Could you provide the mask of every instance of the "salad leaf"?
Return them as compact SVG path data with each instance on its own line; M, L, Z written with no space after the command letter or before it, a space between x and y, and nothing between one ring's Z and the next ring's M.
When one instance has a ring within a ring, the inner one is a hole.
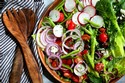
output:
M125 75L125 58L122 58L121 60L116 63L114 67L118 70L118 77L120 77L124 75Z
M108 35L110 36L109 41L111 45L110 44L111 51L114 57L120 57L118 56L125 57L124 50L124 46L125 40L118 24L116 15L115 14L114 8L113 7L113 3L112 5L113 1L111 0L101 0L97 3L96 8L98 13L104 18L105 24L111 23L111 26L108 27L110 31L112 34ZM111 36L114 35L115 35L115 37ZM113 33L114 32L116 33Z
M89 75L88 73L88 76L92 83L102 83L102 78L101 77L99 78L100 77L95 77L94 75L90 73Z

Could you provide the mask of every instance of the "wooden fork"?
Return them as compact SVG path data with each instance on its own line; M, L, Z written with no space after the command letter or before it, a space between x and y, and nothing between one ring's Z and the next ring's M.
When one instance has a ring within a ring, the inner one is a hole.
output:
M17 40L20 44L23 52L24 54L25 61L29 72L29 74L31 78L33 83L43 83L41 73L40 75L40 71L37 63L34 57L33 56L33 55L30 49L24 36L20 30L18 24L19 23L20 23L20 27L21 26L21 22L18 22L17 22L15 18L16 18L16 16L14 17L10 10L7 10L7 12L4 12L3 15L3 21L6 27L9 31ZM20 18L17 20L21 19L23 18ZM21 9L20 11L22 11Z

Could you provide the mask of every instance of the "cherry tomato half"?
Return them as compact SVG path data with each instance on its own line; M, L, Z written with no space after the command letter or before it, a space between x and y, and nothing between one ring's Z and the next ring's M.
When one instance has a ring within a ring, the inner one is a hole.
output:
M101 28L98 30L102 33L105 33L106 29L102 27L103 28Z
M66 27L69 29L67 30L71 30L75 29L76 25L72 20L67 20L66 23Z
M95 70L99 72L103 71L104 67L103 63L98 63L96 64L95 65Z
M58 21L58 22L62 22L64 19L64 14L62 13L60 13L60 17Z
M100 40L103 44L104 43L108 40L108 37L106 33L101 33L99 36L99 42Z

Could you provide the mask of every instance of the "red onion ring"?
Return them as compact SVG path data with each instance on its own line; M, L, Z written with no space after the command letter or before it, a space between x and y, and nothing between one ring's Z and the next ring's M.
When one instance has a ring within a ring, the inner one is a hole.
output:
M45 47L40 41L40 33L47 28L50 28L50 26L42 26L37 32L36 37L36 41L39 47L41 47L43 50Z
M47 30L46 28L40 35L40 42L45 46L48 44L45 39L47 38L45 38L45 34Z
M59 56L61 53L61 48L57 45L59 44L53 43L49 43L46 47L46 49L45 50L47 55L49 56L54 55ZM52 53L50 49L52 46L56 47L58 50L58 52L54 54L55 53Z
M66 38L66 34L70 33L70 35L73 35L73 32L75 32L77 36L81 37L80 31L77 29L73 29L75 30L69 30L64 33L62 37L62 41Z
M51 55L53 56L49 56L47 60L48 60L48 65L51 69L56 70L60 69L62 65L62 61L60 57L59 56ZM55 68L51 66L50 62L49 64L49 59L55 59L56 57L59 61L59 63L58 67Z
M64 48L69 49L71 49L76 50L78 46L76 45L79 43L74 44L74 47L70 47L65 44L66 41L70 38L74 39L75 40L79 38L80 38L80 40L81 44L79 46L80 52L84 50L84 44L82 40L79 36L75 35L71 35L67 37L63 40L62 45L62 52L63 50L64 54L68 54L67 53Z
M74 44L74 50L79 49L81 53L84 49L84 42L81 40L77 42Z
M66 40L69 40L67 39L72 38L73 40L73 36L76 36L78 38L80 38L76 35L72 35L72 36L69 36L64 39L62 43L62 47L63 46L68 49L73 49L73 48L68 46L65 44Z
M54 31L50 28L48 30L47 28L46 35L46 41L49 43L55 42L57 38L53 35L55 34L51 34L51 35L47 33L52 32Z

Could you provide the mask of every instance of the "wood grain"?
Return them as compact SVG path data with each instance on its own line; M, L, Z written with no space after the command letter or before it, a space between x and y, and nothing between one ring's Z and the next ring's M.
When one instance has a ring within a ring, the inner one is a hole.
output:
M26 8L24 9L24 8L20 10L24 10L26 10L22 12L25 14L25 17L21 15L18 14L22 11L18 12L18 10L12 9L13 14L16 18L16 20L18 23L18 25L22 33L26 38L27 42L28 36L29 38L31 34L35 25L36 20L35 17L36 19L35 13L30 9ZM20 83L20 81L23 69L24 62L22 61L24 61L23 58L23 54L20 47L19 48L19 43L16 49L16 52L15 57L13 63L12 69L10 74L9 83ZM24 19L19 19L22 18ZM22 21L23 21L22 23L21 21ZM21 23L20 25L20 21ZM21 26L22 25L24 26Z
M10 32L17 40L20 44L23 52L24 54L25 61L29 72L29 74L31 78L33 83L43 83L41 73L40 75L40 71L36 61L34 58L32 53L26 41L24 36L22 34L18 26L18 24L16 20L10 11L9 9L8 12L7 10L8 15L5 13L3 13L3 21L6 27Z
M18 47L17 46L16 51L15 57L13 65L10 76L9 81L9 83L20 83L20 81L23 69L23 56L20 48Z

